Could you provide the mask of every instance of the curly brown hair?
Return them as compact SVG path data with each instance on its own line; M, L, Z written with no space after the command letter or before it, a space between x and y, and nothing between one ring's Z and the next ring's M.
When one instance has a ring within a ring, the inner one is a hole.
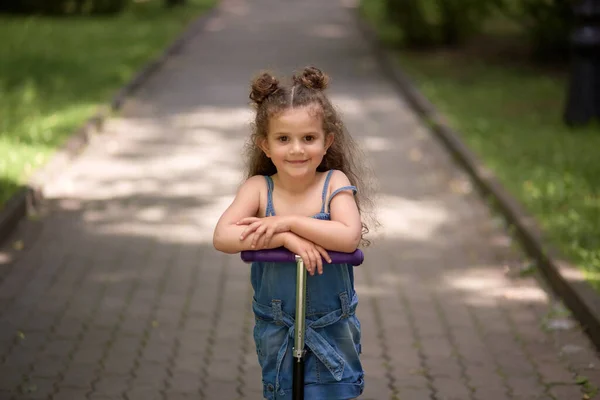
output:
M259 146L260 141L268 136L269 118L287 109L294 107L313 107L323 121L323 129L326 135L334 135L334 140L316 171L323 172L333 169L342 171L348 178L351 184L357 187L356 201L362 220L361 244L366 247L371 242L364 237L369 231L369 227L377 223L373 213L373 201L370 196L372 190L365 176L369 171L364 160L363 154L353 139L347 132L339 114L325 94L329 78L317 67L306 67L300 74L292 76L292 84L288 86L281 85L279 80L268 72L262 73L253 80L249 97L256 111L255 119L252 125L252 134L245 147L246 169L246 178L258 175L272 175L277 172L276 167Z

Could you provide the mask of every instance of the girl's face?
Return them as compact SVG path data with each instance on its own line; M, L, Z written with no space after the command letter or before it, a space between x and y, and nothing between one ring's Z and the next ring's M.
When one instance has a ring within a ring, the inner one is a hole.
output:
M261 148L274 164L278 172L294 177L300 177L314 174L316 170L334 139L332 134L326 135L323 129L322 119L312 107L302 107L300 108L288 109L272 117L269 122L267 138L261 142Z

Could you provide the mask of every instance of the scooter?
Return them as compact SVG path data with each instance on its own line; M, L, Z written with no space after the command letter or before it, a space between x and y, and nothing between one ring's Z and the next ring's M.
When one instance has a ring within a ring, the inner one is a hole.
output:
M307 272L301 257L284 248L273 249L250 251L242 251L241 256L242 260L247 263L256 262L296 262L297 268L295 329L293 353L294 360L293 371L293 400L304 400L304 366L305 344L304 340L305 330L306 284L306 276ZM327 252L331 259L331 264L349 264L355 266L361 265L364 260L364 254L359 248L352 253L348 253L329 251ZM323 259L323 265L329 264Z

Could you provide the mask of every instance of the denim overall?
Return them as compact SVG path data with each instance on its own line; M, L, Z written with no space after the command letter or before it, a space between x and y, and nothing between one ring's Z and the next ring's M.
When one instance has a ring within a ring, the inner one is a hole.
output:
M359 358L360 351L360 323L355 314L358 298L354 288L353 266L346 264L323 265L323 275L307 276L306 296L305 369L305 398L313 400L343 400L357 398L364 389L363 371ZM292 374L293 356L292 352L295 323L296 263L282 263L254 262L251 268L251 282L254 290L253 309L255 316L254 338L263 380L263 397L270 400L287 400L292 398ZM337 189L326 203L326 196L332 169L327 174L323 190L321 211L312 218L330 220L329 205L334 196L344 190L358 190L353 185ZM275 216L272 200L273 182L270 176L265 176L268 188L266 216Z

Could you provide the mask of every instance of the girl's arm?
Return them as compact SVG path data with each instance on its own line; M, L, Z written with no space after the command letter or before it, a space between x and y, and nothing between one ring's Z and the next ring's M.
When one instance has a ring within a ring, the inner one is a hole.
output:
M256 176L250 178L241 186L232 203L223 214L216 225L213 238L213 245L215 249L222 252L231 254L238 253L244 250L251 250L252 234L243 240L239 239L246 226L236 225L236 222L245 217L253 217L258 214L260 203L260 195L261 189L266 185L263 176ZM274 234L268 248L274 248L284 246L284 239L289 232Z
M319 245L328 250L346 252L353 252L358 246L361 239L362 227L360 215L353 194L352 190L344 190L335 195L331 201L330 206L331 220L329 221L316 219L309 217L296 216L290 217L290 231L298 235ZM331 180L332 193L335 189L351 185L345 174L340 171L334 171Z

